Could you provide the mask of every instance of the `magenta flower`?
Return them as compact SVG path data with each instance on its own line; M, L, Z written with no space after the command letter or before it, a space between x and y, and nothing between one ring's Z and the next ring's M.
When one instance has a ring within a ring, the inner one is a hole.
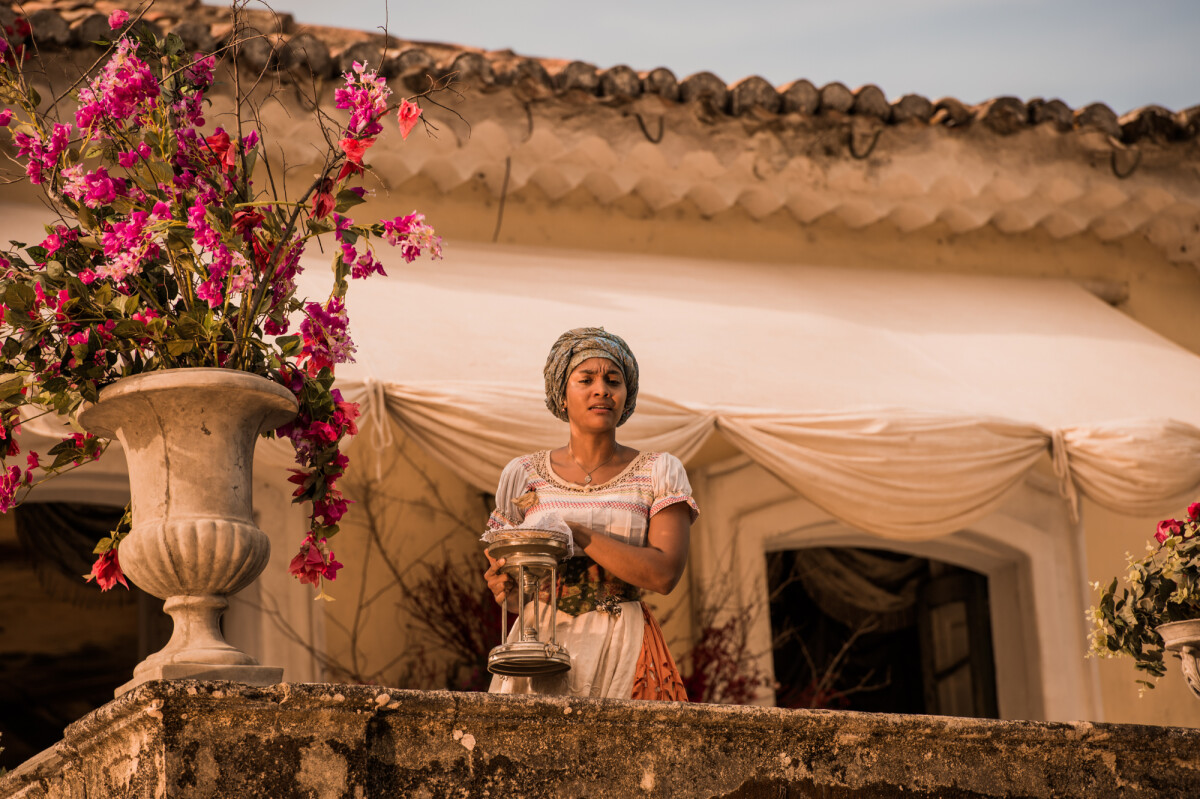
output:
M147 227L151 216L146 211L136 211L124 222L115 222L109 225L102 235L101 240L106 258L96 270L98 276L120 282L140 271L143 262L158 256L159 249Z
M76 113L76 123L81 130L87 131L89 139L97 136L108 137L99 127L106 123L124 123L132 117L134 122L140 122L149 115L160 95L160 86L148 66L135 55L137 43L125 37L118 44L116 53L92 82L78 93L80 106Z
M301 324L301 333L303 340L301 360L305 363L309 374L316 375L322 368L345 362L354 362L353 353L357 350L349 335L346 313L342 298L332 298L323 306L316 303L308 303L305 308L306 315Z
M86 189L82 199L85 205L91 208L97 208L113 202L117 197L122 184L110 177L105 167L101 166L92 172L85 175L83 181Z
M405 261L411 263L426 249L434 259L441 258L441 237L435 235L433 229L425 223L423 214L414 212L406 216L398 217L384 222L384 237L392 247L400 247L400 252Z
M128 21L129 15L127 11L122 9L119 9L112 12L107 20L111 30L117 30Z
M6 513L16 505L15 494L23 484L22 471L18 466L13 466L0 473L0 513ZM15 446L15 442L9 447Z
M335 91L335 104L337 108L350 110L349 131L354 135L366 137L373 136L383 129L378 120L387 111L387 101L391 94L385 80L377 75L375 71L367 70L365 64L354 62L352 71L344 74L346 86Z
M70 130L70 125L54 124L49 142L43 141L37 133L31 134L19 131L13 135L13 141L16 146L18 155L27 159L26 173L31 183L38 184L42 182L44 172L53 170L57 163L59 155L67 149Z
M310 534L302 544L301 549L289 564L289 572L298 578L300 582L314 585L318 585L322 578L331 580L335 579L337 570L342 568L342 564L337 562L332 552L324 553L323 549L328 547L325 539L321 539L319 545Z

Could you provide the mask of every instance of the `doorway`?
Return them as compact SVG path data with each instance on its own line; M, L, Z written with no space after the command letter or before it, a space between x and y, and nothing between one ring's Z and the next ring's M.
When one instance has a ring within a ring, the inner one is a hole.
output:
M773 552L766 555L777 706L786 707L827 708L877 712L930 714L997 718L998 710L987 576L965 568L937 560L884 550L850 547L817 547Z
M130 591L120 586L106 592L83 580L96 556L91 552L97 540L113 529L123 514L124 508L77 503L26 503L0 517L0 748L0 766L11 769L61 739L64 727L112 699L114 690L131 678L134 666L142 657L166 644L172 623L162 612L162 601L133 587Z

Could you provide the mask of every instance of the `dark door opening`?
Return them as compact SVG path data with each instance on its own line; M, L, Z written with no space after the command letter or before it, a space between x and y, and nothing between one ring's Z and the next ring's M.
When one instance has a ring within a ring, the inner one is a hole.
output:
M880 712L998 717L986 576L947 563L880 550L853 548L813 548L770 553L767 559L777 704L782 707L827 708Z
M164 645L171 631L171 619L162 613L162 601L135 588L129 591L119 586L105 593L82 577L90 571L95 543L116 525L123 514L122 508L71 503L27 503L0 517L0 748L0 766L11 769L61 739L64 727L111 700L115 689L130 679L137 661Z

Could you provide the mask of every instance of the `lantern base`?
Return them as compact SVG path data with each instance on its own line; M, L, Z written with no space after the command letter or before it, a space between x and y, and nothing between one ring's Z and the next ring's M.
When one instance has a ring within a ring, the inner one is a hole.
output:
M492 649L488 658L488 669L491 673L506 676L531 677L557 674L567 671L571 668L569 653L561 646L539 642L513 642L503 644Z

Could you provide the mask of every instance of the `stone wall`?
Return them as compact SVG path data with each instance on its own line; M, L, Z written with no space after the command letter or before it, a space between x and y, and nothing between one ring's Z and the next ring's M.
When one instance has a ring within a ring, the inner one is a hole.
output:
M894 797L1179 797L1200 795L1200 730L1108 724L1016 722L703 705L412 692L365 686L283 684L260 690L229 683L149 682L68 727L63 741L0 780L0 799L199 797L355 797Z

